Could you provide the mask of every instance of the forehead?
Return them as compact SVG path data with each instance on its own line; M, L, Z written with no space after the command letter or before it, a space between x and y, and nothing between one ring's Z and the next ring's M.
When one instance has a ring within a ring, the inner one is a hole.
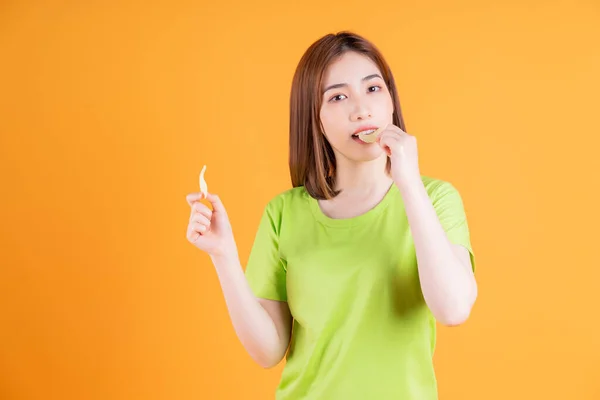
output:
M369 57L351 51L344 54L329 65L324 74L323 80L324 85L336 84L336 83L356 81L360 80L366 76L377 73L381 74L381 72L376 64Z

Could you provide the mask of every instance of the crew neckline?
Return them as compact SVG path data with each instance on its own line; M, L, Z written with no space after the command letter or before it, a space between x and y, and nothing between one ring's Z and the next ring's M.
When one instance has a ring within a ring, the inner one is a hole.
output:
M397 186L392 182L381 201L372 208L362 214L353 217L345 218L333 218L326 215L321 208L317 199L313 197L304 189L305 194L308 200L312 213L316 220L330 227L346 227L355 226L367 222L375 217L383 211L388 205L399 193Z

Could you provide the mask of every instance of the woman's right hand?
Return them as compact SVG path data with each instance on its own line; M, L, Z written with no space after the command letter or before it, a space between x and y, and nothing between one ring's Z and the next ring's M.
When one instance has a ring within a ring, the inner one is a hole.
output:
M278 364L284 357L289 346L291 337L292 317L287 302L263 299L257 299L248 283L239 259L230 223L225 209L218 196L209 193L205 198L212 204L212 210L199 201L204 197L199 193L191 193L186 198L192 209L186 237L194 246L210 254L223 291L227 308L236 333L242 344L253 359L264 368L270 368Z
M202 192L187 194L186 199L191 208L191 213L187 230L187 237L188 241L201 250L205 251L212 257L221 257L237 251L231 225L225 209L220 199L217 195L210 193L206 194L206 199L212 204L212 210L200 201L203 197Z

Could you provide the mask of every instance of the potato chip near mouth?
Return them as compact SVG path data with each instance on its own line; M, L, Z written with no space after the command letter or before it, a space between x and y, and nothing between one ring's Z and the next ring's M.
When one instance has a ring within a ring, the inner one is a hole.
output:
M359 133L358 137L364 142L368 143L372 143L376 142L377 138L384 128L382 127L379 128L373 132L368 134Z

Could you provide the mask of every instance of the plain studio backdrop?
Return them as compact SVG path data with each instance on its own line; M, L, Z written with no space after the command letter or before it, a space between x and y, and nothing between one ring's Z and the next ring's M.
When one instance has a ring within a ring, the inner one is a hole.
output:
M265 371L250 359L234 334L211 260L185 240L189 211L185 195L198 190L198 174L205 163L209 190L220 195L229 211L243 264L247 258L262 210L269 198L291 187L287 170L289 98L292 74L304 50L323 34L349 29L369 38L383 51L395 74L408 132L418 138L422 174L451 181L463 195L478 263L479 298L468 323L458 328L440 328L435 360L441 399L600 399L600 361L598 227L598 94L600 90L600 4L596 1L356 1L248 2L167 0L147 2L3 2L0 6L0 227L0 398L8 400L166 399L272 399L283 364Z

